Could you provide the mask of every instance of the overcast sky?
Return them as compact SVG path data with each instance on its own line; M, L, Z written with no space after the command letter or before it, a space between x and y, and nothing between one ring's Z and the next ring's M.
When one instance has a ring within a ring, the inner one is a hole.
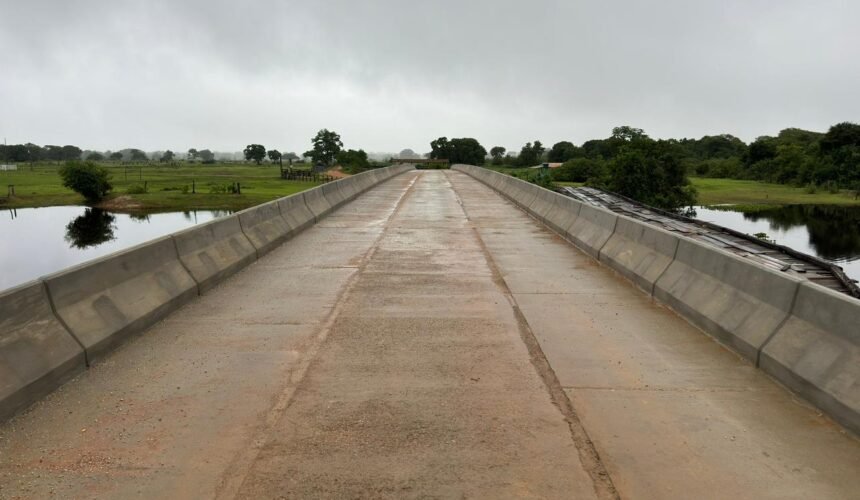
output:
M747 140L792 126L823 131L838 121L860 121L860 1L801 0L531 1L477 0L442 1L270 0L244 1L0 0L0 132L10 143L73 144L92 149L185 149L192 147L235 152L251 142L298 153L309 149L311 136L321 127L339 131L347 147L372 151L429 150L429 141L439 136L476 138L488 149L496 144L515 149L536 138L547 144L607 137L613 125L637 125L654 137L694 137L728 132Z

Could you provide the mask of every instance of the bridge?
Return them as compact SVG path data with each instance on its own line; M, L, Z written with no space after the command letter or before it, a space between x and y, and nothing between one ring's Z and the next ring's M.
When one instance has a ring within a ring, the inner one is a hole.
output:
M50 276L0 295L0 410L7 419L0 427L0 498L542 497L555 498L856 498L860 488L860 444L857 439L859 301L762 267L505 176L473 167L421 171L398 166L346 178Z

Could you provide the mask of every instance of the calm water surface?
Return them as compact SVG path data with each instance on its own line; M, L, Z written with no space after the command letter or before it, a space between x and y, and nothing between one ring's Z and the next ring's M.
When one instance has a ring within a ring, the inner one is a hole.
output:
M8 210L0 210L0 290L8 288L62 269L228 214L227 211L198 211L137 215L119 214L78 206L62 206Z
M801 252L817 256L841 266L849 277L860 280L860 207L844 207L829 205L789 205L754 213L744 213L733 211L730 206L719 208L696 207L696 218L721 225L748 234L765 233L778 244L793 248Z

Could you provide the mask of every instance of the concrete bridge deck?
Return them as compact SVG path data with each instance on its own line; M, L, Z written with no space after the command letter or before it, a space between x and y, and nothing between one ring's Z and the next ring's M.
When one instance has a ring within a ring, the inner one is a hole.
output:
M455 171L413 171L377 186L98 362L92 368L0 428L0 498L151 498L394 497L698 498L856 498L860 489L860 443L853 437L740 358L579 251L476 180Z

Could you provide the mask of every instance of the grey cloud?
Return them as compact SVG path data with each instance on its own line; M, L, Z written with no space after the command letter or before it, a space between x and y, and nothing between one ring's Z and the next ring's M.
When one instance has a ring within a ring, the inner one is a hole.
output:
M376 151L427 150L429 141L438 136L474 136L485 144L516 148L526 141L583 140L606 136L613 125L633 124L658 137L688 137L727 132L749 139L790 126L823 129L838 121L859 119L860 103L855 89L860 87L860 36L851 23L860 17L860 4L844 1L601 1L446 1L426 2L378 1L273 1L227 2L20 1L0 0L0 67L5 68L0 79L0 132L14 142L73 143L90 148L182 149L192 146L234 151L250 141L301 152L314 132L323 127L339 130L348 146Z

